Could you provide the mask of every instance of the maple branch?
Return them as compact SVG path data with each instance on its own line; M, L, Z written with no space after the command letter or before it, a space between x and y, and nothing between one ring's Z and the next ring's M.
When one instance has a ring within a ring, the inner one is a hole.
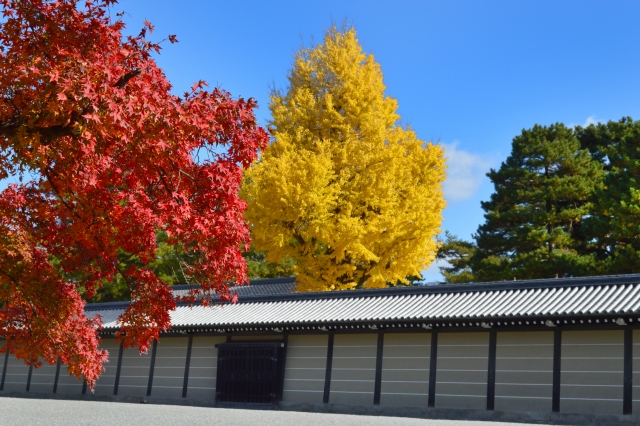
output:
M4 270L2 269L0 269L0 274L4 275L6 277L11 281L17 286L19 286L19 282L17 278L14 277Z
M167 191L169 196L173 199L173 192L174 192L169 186L164 178L164 176L166 173L162 167L159 167L160 171L158 174L160 178L161 182Z
M82 219L75 211L63 198L60 194L49 173L49 171L52 171L49 166L44 168L44 174L52 188L57 197L69 211L69 212L79 220L82 221Z
M199 188L199 189L203 189L198 185L198 183L197 179L192 176L188 173L185 172L181 169L178 170L180 174L183 174L191 179Z
M4 121L0 121L0 135L13 136L17 130L20 125L22 124L20 119L15 118L8 120Z
M117 261L115 261L111 263L113 266L122 277L125 281L125 282L132 291L136 290L138 287L137 283L133 280L127 275L124 272L120 266L119 266Z
M78 125L83 115L94 111L92 102L88 102L85 106L83 106L81 111L73 111L66 123L62 124L45 127L35 125L25 126L25 131L29 134L41 134L40 142L46 146L50 144L53 139L65 136L79 136L82 132ZM25 120L19 116L4 121L0 121L0 136L14 137L20 128L25 125Z
M170 162L174 170L178 172L179 179L182 173L183 174L187 177L192 180L192 181L201 192L206 193L206 192L201 186L199 182L195 177L184 171L179 167L176 165L174 161L170 160Z
M70 123L63 125L57 125L46 127L34 126L26 129L26 132L30 134L40 134L43 145L48 145L52 139L64 136L75 136L77 132L75 125L78 121L71 121ZM16 119L12 120L8 120L0 123L0 136L14 137L19 129L24 124L21 119Z
M128 82L133 78L138 75L143 71L139 68L134 68L134 69L123 75L113 86L121 89L125 87Z

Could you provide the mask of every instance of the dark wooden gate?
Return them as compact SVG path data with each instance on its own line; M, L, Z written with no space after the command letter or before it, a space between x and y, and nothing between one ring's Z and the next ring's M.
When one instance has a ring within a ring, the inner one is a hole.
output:
M279 394L280 360L283 344L282 342L248 342L236 343L230 342L216 345L218 352L216 387L216 403L223 405L229 404L258 405L266 404L277 405L277 399Z

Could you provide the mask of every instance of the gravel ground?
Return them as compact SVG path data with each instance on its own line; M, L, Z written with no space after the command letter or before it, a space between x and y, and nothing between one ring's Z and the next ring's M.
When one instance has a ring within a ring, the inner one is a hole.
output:
M203 425L240 425L244 426L275 425L315 426L320 425L352 426L359 425L375 426L382 425L417 426L508 426L517 424L472 421L430 420L392 417L384 417L273 411L212 408L178 406L85 401L47 400L12 398L0 398L0 424L13 426L36 425L152 425L156 426Z

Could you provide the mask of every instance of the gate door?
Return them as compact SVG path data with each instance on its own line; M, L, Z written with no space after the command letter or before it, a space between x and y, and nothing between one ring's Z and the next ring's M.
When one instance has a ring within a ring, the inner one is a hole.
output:
M279 354L284 344L280 342L230 343L217 344L218 352L216 387L216 403L249 404L277 404L279 369Z

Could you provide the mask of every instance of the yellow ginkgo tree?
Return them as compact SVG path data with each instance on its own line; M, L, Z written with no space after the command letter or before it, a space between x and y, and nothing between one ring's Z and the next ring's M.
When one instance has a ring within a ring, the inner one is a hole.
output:
M407 282L406 277L418 275L434 260L437 248L435 237L439 233L445 201L441 190L446 168L441 146L419 140L412 128L400 126L396 100L386 95L381 69L372 56L363 52L353 28L341 30L334 27L327 31L323 44L300 50L295 57L286 92L273 90L270 104L272 141L260 158L246 173L242 193L249 206L245 216L251 225L254 247L268 253L268 260L277 262L287 258L295 260L299 291L318 291L378 287Z

